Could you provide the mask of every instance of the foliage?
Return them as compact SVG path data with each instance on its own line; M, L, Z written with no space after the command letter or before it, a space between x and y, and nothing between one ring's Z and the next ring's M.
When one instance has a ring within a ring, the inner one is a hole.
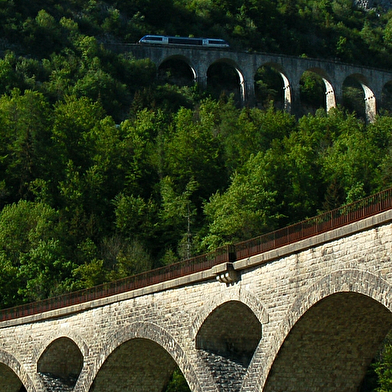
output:
M173 373L169 382L166 388L165 387L165 392L189 392L190 390L188 385L184 377L179 369L177 368Z
M387 340L382 349L379 361L374 364L374 368L376 373L378 377L378 388L375 390L378 392L388 392L392 391L392 347L390 339L390 336L388 336Z
M21 301L29 301L43 299L60 291L67 287L73 265L65 257L62 232L58 212L43 203L37 203L21 200L17 203L8 205L0 212L0 255L3 274L1 278L4 284L1 286L2 294L1 306L14 305Z
M137 60L118 48L125 43L133 43L146 33L221 37L229 41L233 49L342 60L362 65L390 68L392 64L392 12L365 11L353 6L352 0L261 0L151 0L37 1L5 0L0 2L0 209L0 307L6 307L77 289L81 289L171 263L221 245L246 239L358 199L392 185L392 120L387 111L372 124L364 123L363 91L352 79L345 82L343 96L347 112L339 108L325 113L324 104L319 98L324 95L325 86L321 77L310 71L301 78L301 100L310 114L297 118L283 111L282 79L278 72L267 65L259 69L255 78L258 108L240 108L238 72L220 62L210 68L208 92L200 91L187 67L176 72L175 58L157 69L150 60ZM382 391L389 390L389 345L377 369ZM167 391L185 391L188 387L179 372L175 372ZM384 103L390 100L386 86ZM222 74L228 82L222 87Z
M53 104L41 93L29 90L22 92L15 89L0 98L0 163L3 175L0 179L0 195L4 213L17 207L20 215L33 213L35 208L21 208L28 203L47 207L54 225L53 234L31 241L31 234L20 226L17 249L12 258L4 250L1 255L4 274L4 305L17 303L76 288L87 287L175 261L229 243L239 241L305 218L325 209L333 208L389 186L391 159L390 117L380 117L375 123L367 125L355 117L337 109L327 115L322 111L303 117L298 122L293 116L270 107L267 111L254 108L237 109L232 101L203 100L193 109L181 108L170 114L160 109L140 109L118 125L105 112L101 104L86 97L67 96ZM17 281L17 286L8 283Z

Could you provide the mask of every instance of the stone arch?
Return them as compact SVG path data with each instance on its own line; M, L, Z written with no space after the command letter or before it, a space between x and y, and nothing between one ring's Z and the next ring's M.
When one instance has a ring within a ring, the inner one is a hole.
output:
M369 122L374 122L376 117L377 110L376 105L376 100L375 95L371 88L369 87L369 83L366 77L361 74L351 74L346 77L345 82L350 79L355 80L361 87L363 91L364 99L365 112L366 120Z
M304 72L303 75L307 72L314 74L321 79L324 91L325 98L323 99L326 112L336 107L336 94L335 89L328 74L323 69L316 67L311 67Z
M237 64L236 62L231 59L227 58L220 58L210 64L207 70L207 85L211 84L210 82L212 77L211 76L211 67L217 67L221 66L225 67L229 67L234 70L234 73L238 78L237 82L239 91L239 98L241 105L246 101L247 93L245 80L244 73ZM233 87L232 85L228 87Z
M178 54L166 57L160 61L157 67L158 73L158 78L163 78L163 73L165 73L165 69L164 65L168 63L170 69L174 70L174 75L171 75L172 81L173 83L177 82L176 84L184 85L192 83L195 83L198 78L196 68L186 56Z
M237 301L242 303L248 307L262 324L268 323L268 312L260 300L247 290L239 287L240 286L234 286L229 289L225 287L223 291L217 295L212 296L203 306L193 321L190 328L190 336L194 341L201 326L212 312L220 306L229 301Z
M67 327L61 327L44 337L46 338L38 345L37 345L33 352L32 360L36 365L36 371L40 376L40 380L44 383L55 383L59 384L64 383L75 386L80 380L82 374L84 374L83 369L85 365L85 359L89 354L89 349L85 341L77 334L72 330ZM57 362L57 368L50 363L50 357L58 355L62 360ZM75 365L78 370L78 374L74 374ZM76 366L78 362L82 364L80 368ZM70 354L78 356L69 357ZM62 369L67 371L64 373ZM73 363L72 358L75 360ZM49 366L46 365L48 362Z
M292 104L292 90L290 82L285 71L281 65L276 63L271 62L267 62L258 67L257 72L264 67L269 68L278 74L281 79L281 86L282 91L277 93L281 93L282 97L281 98L283 111L291 112ZM254 75L255 90L257 90L256 85L256 75Z
M262 337L262 325L258 319L249 307L241 302L236 300L231 300L224 303L217 307L213 311L206 319L200 328L196 337L196 349L201 350L207 354L207 363L212 359L219 357L224 358L229 361L241 364L243 368L247 368Z
M81 336L75 333L68 328L61 327L57 330L47 335L41 343L37 345L33 352L33 361L38 364L39 359L51 344L55 341L62 338L66 338L73 342L77 346L81 353L85 359L89 354L89 348L85 341L81 337Z
M0 390L6 392L17 392L21 391L24 387L27 392L35 392L37 389L32 380L18 360L12 355L6 352L7 351L0 350Z
M220 389L235 392L240 390L249 363L261 339L263 323L268 323L268 314L261 302L247 290L237 285L229 288L225 287L220 293L216 293L203 306L201 310L191 324L190 334L194 342L199 356L214 377ZM219 330L219 334L215 334L214 330Z
M102 346L104 347L97 357L98 358L88 376L84 378L83 385L78 385L77 391L89 391L93 385L100 371L105 365L110 358L112 354L123 347L126 348L137 348L148 347L149 351L147 354L152 356L164 353L164 357L162 357L162 365L171 367L168 374L171 373L178 366L185 378L191 390L197 392L204 390L198 380L193 364L186 354L184 350L174 337L161 327L153 323L147 322L135 322L123 328L116 333L110 336L106 343ZM142 352L138 351L139 356Z
M74 387L83 367L84 359L82 352L74 341L67 337L59 337L50 343L38 360L37 365L37 370L45 382L56 382Z
M255 361L251 364L246 377L243 390L246 390L246 383L257 384L257 391L267 391L266 386L267 379L280 351L284 345L290 333L302 317L312 308L316 309L319 303L328 298L337 298L337 295L357 295L364 299L364 301L372 301L384 309L383 313L384 317L388 319L388 324L385 331L380 332L386 334L392 325L392 286L380 276L358 269L348 269L333 272L325 276L300 295L292 304L273 339L268 343L268 347L260 347L257 349L254 357ZM372 358L366 358L368 364ZM262 368L262 375L258 370Z

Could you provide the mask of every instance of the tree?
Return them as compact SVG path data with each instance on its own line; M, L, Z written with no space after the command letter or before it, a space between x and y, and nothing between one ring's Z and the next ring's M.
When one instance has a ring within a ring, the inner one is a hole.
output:
M206 249L211 250L215 249L220 246L237 242L247 239L267 231L271 230L275 227L278 217L277 212L276 199L277 195L274 189L268 189L268 170L269 166L268 159L263 153L252 156L247 163L243 174L235 174L232 179L231 184L227 191L223 193L216 192L203 207L209 223L209 230L202 244Z
M173 180L169 177L164 177L161 182L162 207L159 213L159 218L161 223L160 227L163 237L162 242L165 247L170 247L174 246L178 248L178 252L181 259L189 259L193 254L193 235L195 231L193 226L194 222L194 218L197 213L196 209L191 200L192 194L196 191L199 186L197 182L191 179L182 193L176 194Z
M73 264L65 259L63 246L60 241L62 235L58 212L45 204L25 201L22 200L15 204L6 205L0 214L0 261L2 270L6 273L1 278L8 281L2 290L1 303L2 307L14 305L25 302L46 298L51 295L62 292L69 287Z
M13 90L11 96L1 96L0 101L0 120L2 124L1 135L3 141L2 154L4 158L2 163L5 170L3 179L8 188L9 193L19 198L31 198L30 184L37 178L47 180L51 178L54 159L50 131L52 114L48 104L42 94L28 90L22 95L19 90Z
M377 190L379 179L379 167L381 155L379 150L368 138L366 130L361 122L356 119L352 115L345 118L340 124L340 133L332 145L328 149L322 160L322 174L324 181L328 184L332 184L336 183L340 186L345 198L342 202L349 203L357 200Z
M179 368L177 368L173 373L169 382L163 392L190 392L190 389L184 377Z
M178 111L174 121L174 129L173 133L165 145L165 172L169 176L174 179L180 190L185 188L189 181L193 180L201 185L194 195L198 200L194 200L196 206L200 206L200 200L208 198L215 190L224 186L226 181L221 144L217 135L214 114L208 111L208 105L202 105L196 115L190 110L182 108Z

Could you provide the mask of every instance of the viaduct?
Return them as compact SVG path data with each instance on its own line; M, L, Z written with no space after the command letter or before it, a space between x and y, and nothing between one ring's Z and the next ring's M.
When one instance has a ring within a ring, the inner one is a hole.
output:
M297 113L300 102L300 81L305 71L311 71L319 75L324 83L325 99L325 107L327 111L339 104L342 103L344 83L349 76L358 82L362 88L365 105L365 112L368 121L373 121L377 112L377 104L382 102L383 92L386 86L392 83L392 72L352 65L331 61L272 54L242 52L210 48L196 48L183 46L167 45L161 46L133 44L110 45L111 50L130 52L138 59L149 58L158 68L169 60L183 61L188 67L193 76L193 80L203 88L207 86L209 70L212 65L219 63L223 63L232 67L238 74L240 96L242 103L251 105L255 103L255 76L258 69L266 65L273 69L282 77L283 99L283 104L286 111Z
M239 251L236 258L199 271L119 293L33 314L21 313L16 317L3 317L0 323L0 391L5 392L41 392L64 391L87 392L161 392L176 367L181 370L192 392L299 392L358 392L367 368L392 326L392 198L390 194L388 207L359 220L354 216L348 224L339 225L315 235L304 235L306 228L301 226L302 235L296 241L247 256ZM321 225L321 217L313 222Z

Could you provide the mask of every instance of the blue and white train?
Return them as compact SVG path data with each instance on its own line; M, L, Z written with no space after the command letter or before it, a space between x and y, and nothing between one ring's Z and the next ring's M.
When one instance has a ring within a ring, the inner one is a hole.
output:
M184 45L209 47L222 48L230 48L228 42L222 39L208 38L202 38L180 37L169 36L155 35L144 35L139 41L140 44L147 44L170 45Z

